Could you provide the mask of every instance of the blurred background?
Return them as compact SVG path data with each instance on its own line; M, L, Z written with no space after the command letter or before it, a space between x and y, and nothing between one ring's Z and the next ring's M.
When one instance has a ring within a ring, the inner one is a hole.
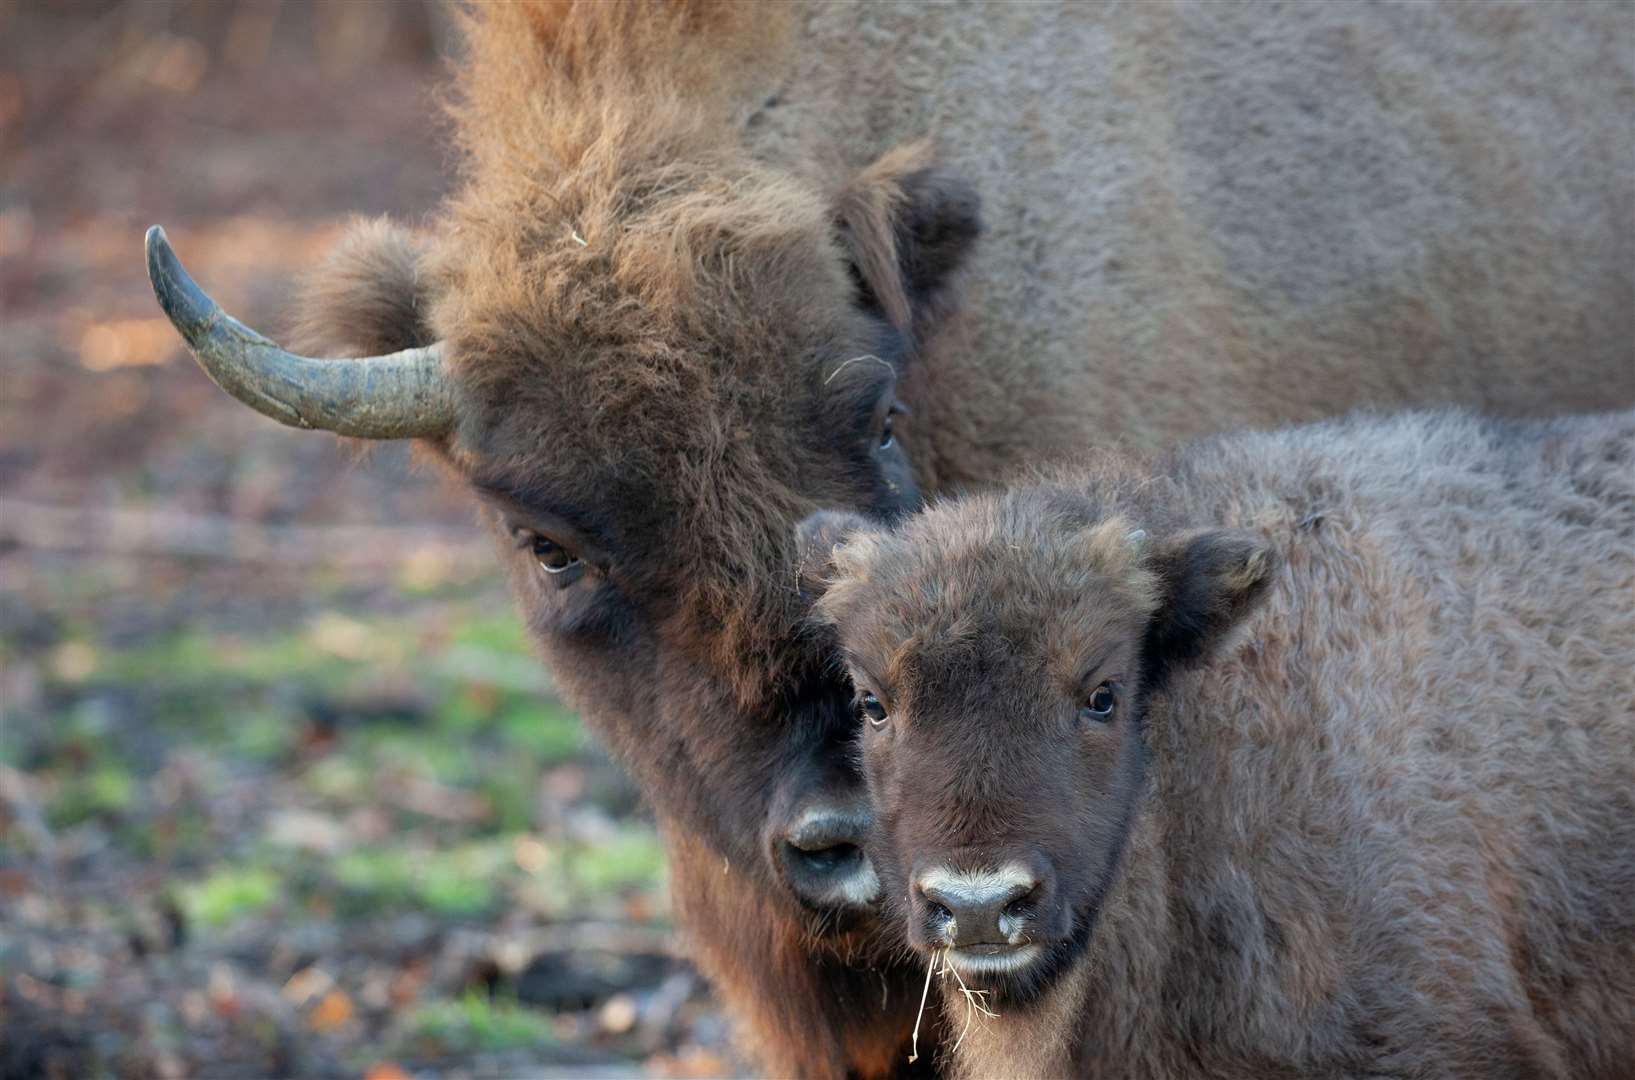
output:
M318 260L351 215L388 213L413 223L452 181L435 97L452 35L435 2L0 2L0 1077L710 1075L733 1071L723 1024L699 979L673 953L660 849L636 791L586 738L531 655L464 497L390 447L356 463L327 436L301 434L253 416L206 381L158 311L146 282L141 234L161 222L190 269L227 309L275 337L290 327L295 276Z

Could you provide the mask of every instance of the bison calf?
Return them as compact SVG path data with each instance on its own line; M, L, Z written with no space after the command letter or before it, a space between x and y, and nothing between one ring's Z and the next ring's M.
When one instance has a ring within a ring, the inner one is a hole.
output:
M1525 424L1438 413L1344 421L1205 441L1151 463L1104 457L1073 477L940 504L885 532L848 515L818 514L800 527L810 589L847 662L858 693L863 761L879 833L870 846L896 921L938 980L950 1038L984 1005L954 1054L962 1075L1631 1077L1635 1066L1635 413Z

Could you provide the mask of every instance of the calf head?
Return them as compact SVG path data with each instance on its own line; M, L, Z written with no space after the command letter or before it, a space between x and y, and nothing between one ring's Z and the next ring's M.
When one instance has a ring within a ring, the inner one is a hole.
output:
M1065 491L1034 488L942 504L906 520L893 531L877 530L852 515L816 514L798 530L808 591L821 592L814 618L834 636L857 690L863 768L876 822L870 846L889 906L916 951L943 955L968 983L1008 1000L1024 1000L1042 990L1085 946L1112 883L1143 786L1148 750L1142 723L1147 702L1176 670L1204 659L1263 593L1274 558L1264 542L1249 533L1218 530L1151 536L1125 517L1100 515L1091 500Z
M802 632L808 603L795 582L791 529L817 506L842 506L889 519L919 504L913 467L899 435L909 411L898 390L949 303L955 272L978 232L975 194L935 166L926 145L899 148L848 181L826 184L769 168L738 148L731 108L698 81L721 64L721 49L693 41L697 20L739 20L739 7L491 6L473 12L472 52L455 115L465 158L465 184L423 235L378 222L357 226L308 288L304 343L350 360L297 357L224 315L186 276L160 231L149 233L149 267L159 299L210 375L242 401L285 423L370 438L411 438L476 494L534 638L562 689L647 792L665 828L713 851L707 873L729 867L771 906L811 928L845 926L836 912L867 912L878 888L862 844L868 811L848 748L855 735L848 686L819 639Z

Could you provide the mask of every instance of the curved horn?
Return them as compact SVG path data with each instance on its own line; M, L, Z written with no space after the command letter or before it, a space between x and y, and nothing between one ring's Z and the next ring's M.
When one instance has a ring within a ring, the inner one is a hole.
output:
M160 305L208 376L230 395L264 415L292 427L326 430L351 437L379 439L440 436L453 428L455 416L455 395L441 364L441 343L368 358L326 360L296 356L229 316L198 287L179 262L161 227L154 225L145 236L149 278Z

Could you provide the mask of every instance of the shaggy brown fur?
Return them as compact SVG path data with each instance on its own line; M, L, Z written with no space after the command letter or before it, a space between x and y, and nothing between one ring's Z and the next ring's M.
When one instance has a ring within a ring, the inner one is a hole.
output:
M925 486L993 479L996 470L1115 438L1148 449L1232 428L1314 420L1354 407L1457 403L1503 413L1606 410L1635 400L1635 17L1627 3L1153 3L820 4L811 12L778 97L747 134L766 157L794 162L835 157L854 168L903 137L933 132L945 164L981 192L991 232L971 264L970 319L949 334L909 394L918 419L906 436Z
M999 975L964 974L999 1016L973 1025L956 1063L962 1076L1405 1076L1630 1078L1635 1062L1635 412L1524 424L1445 413L1344 421L1199 443L1153 465L1112 457L1052 482L937 505L887 533L832 514L802 526L814 565L830 583L816 610L835 633L860 691L878 696L888 720L863 735L863 759L880 829L870 848L912 943L933 953L940 916L915 895L926 866L982 871L1013 860L1041 866L1010 940L1043 948L1033 963ZM1105 719L1080 712L1090 688L1111 680L1118 704ZM944 1010L962 1024L967 1000L945 979Z
M455 436L430 450L480 495L541 652L567 694L649 793L669 841L674 888L700 964L727 996L768 1072L827 1076L887 1069L919 989L918 972L892 961L859 903L836 904L792 876L780 844L814 807L841 811L859 799L849 761L851 693L819 643L803 636L788 531L817 506L888 516L916 505L916 486L986 480L1091 436L1149 441L1249 421L1312 415L1357 401L1453 398L1540 410L1629 398L1631 138L1626 119L1629 28L1606 8L1489 13L1311 4L1270 15L1231 5L1121 7L722 4L500 3L473 7L451 107L463 162L460 188L420 235L373 222L345 242L308 291L303 345L331 353L385 352L441 337L464 410ZM528 548L547 536L582 559L567 576L543 575ZM977 201L971 178L991 202L992 233L976 253ZM915 412L884 447L894 396ZM961 274L973 277L971 317L954 317Z

